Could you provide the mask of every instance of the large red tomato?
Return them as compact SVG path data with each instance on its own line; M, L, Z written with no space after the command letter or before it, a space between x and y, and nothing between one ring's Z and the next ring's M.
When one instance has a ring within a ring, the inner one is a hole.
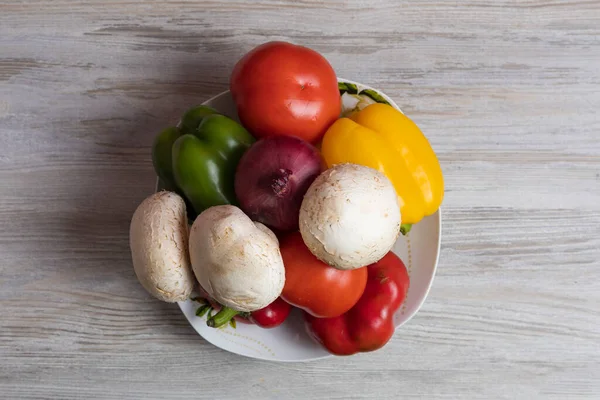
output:
M308 48L284 42L275 41L263 44L253 49L237 62L231 76L230 87L240 120L245 127L255 136L259 138L278 135L296 136L313 143L320 139L330 125L339 117L341 110L341 102L335 72L327 60L317 52Z
M319 318L329 318L336 317L348 311L358 302L364 291L367 283L368 273L367 268L360 268L352 270L340 270L323 263L314 256L305 245L299 232L294 232L282 238L280 242L280 248L285 268L286 280L281 296L285 301Z

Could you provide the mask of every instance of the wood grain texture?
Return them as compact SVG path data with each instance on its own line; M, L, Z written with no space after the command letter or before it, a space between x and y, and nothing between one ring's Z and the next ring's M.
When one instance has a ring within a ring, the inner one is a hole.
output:
M236 399L245 396L252 399L597 399L600 394L600 35L600 2L555 0L452 1L448 0L296 1L73 0L0 1L0 282L0 398ZM305 364L277 364L241 358L218 349L200 339L176 307L151 300L134 278L128 247L128 224L136 205L153 190L154 180L148 148L156 131L176 120L183 110L227 88L228 76L236 60L253 46L277 38L307 45L325 54L340 76L383 88L423 129L440 157L446 178L442 251L437 277L425 305L413 320L398 331L384 351Z

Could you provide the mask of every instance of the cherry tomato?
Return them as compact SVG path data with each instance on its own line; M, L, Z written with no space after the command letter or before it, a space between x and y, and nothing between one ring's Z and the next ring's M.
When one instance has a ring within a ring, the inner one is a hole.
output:
M322 137L327 129L341 114L341 104L336 75L332 67L324 57L314 50L285 42L276 41L263 44L255 48L241 58L235 66L230 79L230 87L240 120L245 127L257 138L279 135L297 136L309 142L315 142Z
M273 328L282 324L291 312L291 305L280 298L277 298L276 300L264 308L253 312L250 315L250 321L263 328Z
M315 317L326 318L336 317L343 314L349 310L358 302L366 287L368 272L365 267L352 270L339 270L324 263L316 258L305 245L299 232L295 232L282 238L280 248L286 272L286 280L281 297L290 304L304 310Z

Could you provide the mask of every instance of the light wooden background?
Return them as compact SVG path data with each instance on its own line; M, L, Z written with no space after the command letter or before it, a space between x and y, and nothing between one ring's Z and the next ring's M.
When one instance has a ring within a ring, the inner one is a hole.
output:
M600 392L600 2L555 0L405 1L209 1L159 0L45 1L0 1L0 398L227 399L245 398L258 399L599 399ZM422 127L438 153L446 176L442 249L438 274L426 304L383 351L305 364L277 364L241 358L210 346L194 332L176 306L153 301L135 280L128 248L128 225L135 206L153 190L154 179L148 147L157 130L174 122L183 110L227 88L228 76L236 60L253 46L277 38L307 45L325 54L339 75L384 89Z

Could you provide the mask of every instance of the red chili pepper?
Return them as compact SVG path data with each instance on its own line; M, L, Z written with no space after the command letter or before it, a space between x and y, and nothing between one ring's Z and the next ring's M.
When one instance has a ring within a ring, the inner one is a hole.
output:
M367 286L363 294L355 306L343 315L333 318L317 318L309 314L305 313L307 328L312 337L320 343L331 353L337 355L351 355L356 353L373 351L381 348L389 341L394 332L393 315L405 299L409 285L409 278L406 268L401 259L391 252L377 263L367 266L368 274Z

